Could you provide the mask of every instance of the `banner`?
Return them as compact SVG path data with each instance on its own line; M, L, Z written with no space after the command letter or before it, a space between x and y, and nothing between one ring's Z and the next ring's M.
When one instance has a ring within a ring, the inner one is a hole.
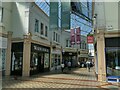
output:
M70 37L71 41L70 39L71 42L71 45L74 45L75 43L75 29L71 29Z
M80 27L76 28L76 43L79 44L80 44L81 39L80 38L81 32L80 31Z
M50 30L58 30L58 2L50 2Z
M70 0L66 0L70 2L61 2L61 26L62 30L69 29L70 29L70 13L71 5Z
M92 44L94 42L94 38L93 35L87 35L87 42L88 44Z

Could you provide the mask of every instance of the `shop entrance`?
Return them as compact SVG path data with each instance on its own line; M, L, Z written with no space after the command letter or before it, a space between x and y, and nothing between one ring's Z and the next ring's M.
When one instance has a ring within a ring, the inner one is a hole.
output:
M45 70L49 70L49 50L50 52L49 48L47 48L43 46L37 44L33 44L32 42L31 47L31 52L30 67L30 75L33 75L41 73L47 71Z
M38 58L38 71L40 72L44 72L44 53L39 53Z
M22 76L22 72L23 60L23 43L21 42L17 43L12 43L11 57L11 75L17 75Z

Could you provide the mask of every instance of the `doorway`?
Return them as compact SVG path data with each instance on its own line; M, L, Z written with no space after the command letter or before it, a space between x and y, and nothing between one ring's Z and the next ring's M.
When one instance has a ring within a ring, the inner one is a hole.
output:
M38 71L40 72L44 72L44 53L39 53L38 58Z

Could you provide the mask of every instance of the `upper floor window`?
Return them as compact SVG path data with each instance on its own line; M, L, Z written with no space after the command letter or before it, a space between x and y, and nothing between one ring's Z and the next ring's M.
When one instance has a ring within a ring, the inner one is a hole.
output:
M58 41L58 37L57 39L58 35L56 32L56 42Z
M71 43L69 39L69 47L71 47Z
M35 32L39 32L39 20L35 19Z
M85 48L83 49L86 49L86 43L84 44Z
M80 43L80 49L82 49L82 43Z
M47 37L48 36L48 32L46 31L48 31L48 27L46 25L45 28L45 36Z
M58 35L58 41L60 44L60 35Z
M68 40L66 40L66 47L68 47Z
M55 42L55 33L54 31L53 39Z
M41 24L41 35L45 34L44 33L44 26L42 22Z
M0 22L3 22L3 9L4 8L0 7Z

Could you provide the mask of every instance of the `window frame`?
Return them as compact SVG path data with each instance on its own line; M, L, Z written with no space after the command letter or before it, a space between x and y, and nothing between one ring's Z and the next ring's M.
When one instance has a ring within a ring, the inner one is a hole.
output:
M53 31L53 41L57 40L55 39L56 35L55 31L54 33Z
M49 27L45 26L45 36L48 37L48 28Z
M41 25L40 28L41 26L40 34L43 35L44 35L44 25L41 21Z
M39 32L39 20L37 19L35 19L35 30L33 31L38 32Z

